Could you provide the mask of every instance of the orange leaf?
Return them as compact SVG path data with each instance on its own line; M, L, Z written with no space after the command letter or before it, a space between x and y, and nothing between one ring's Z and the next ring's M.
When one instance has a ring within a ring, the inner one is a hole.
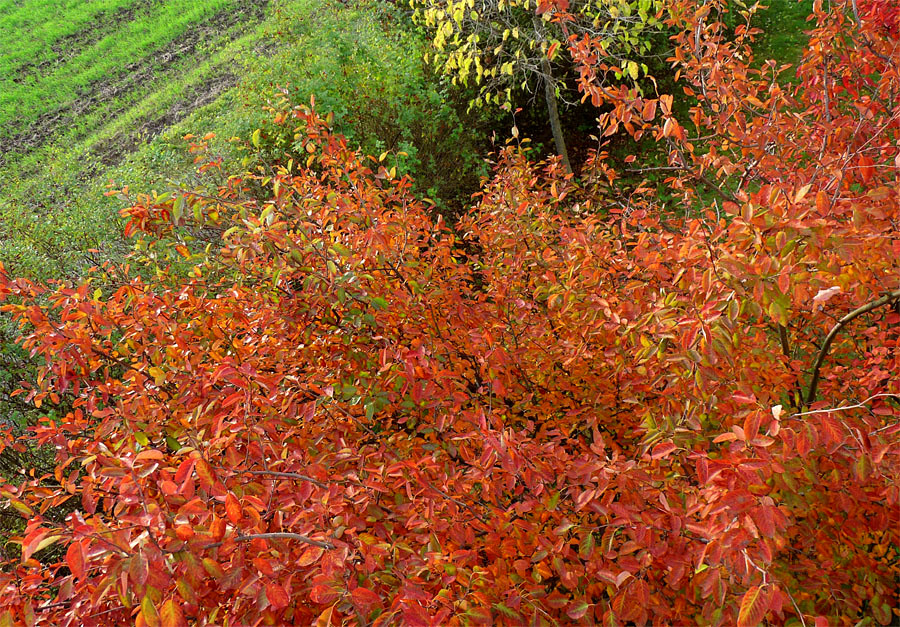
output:
M768 608L768 599L762 587L751 587L742 598L737 623L738 627L752 627L758 625L762 620Z
M184 617L180 606L175 603L173 599L168 599L163 605L160 612L160 623L161 627L187 627L187 623Z
M817 192L815 202L817 211L821 213L825 213L828 208L829 202L828 196L825 191L821 190Z
M287 607L291 600L283 587L275 583L267 583L265 589L266 597L273 608L280 609Z
M195 464L195 469L200 480L202 487L208 491L212 489L216 482L216 479L211 465L205 459L198 459Z
M874 167L874 161L866 155L862 155L859 159L859 167L860 175L864 183L865 182L869 182L874 175L875 170Z
M234 524L238 524L243 516L242 508L238 500L233 494L229 492L226 497L225 505L227 517Z
M321 547L310 546L302 553L296 562L297 566L303 567L308 566L316 562L324 553L324 549L320 548Z
M175 532L177 537L182 540L187 540L193 537L194 533L193 529L190 525L182 524L175 527Z
M77 578L81 579L84 575L84 567L85 557L83 548L80 542L75 541L69 546L66 553L66 562L73 575Z
M671 442L661 442L654 447L650 457L653 459L663 459L677 449L677 446Z

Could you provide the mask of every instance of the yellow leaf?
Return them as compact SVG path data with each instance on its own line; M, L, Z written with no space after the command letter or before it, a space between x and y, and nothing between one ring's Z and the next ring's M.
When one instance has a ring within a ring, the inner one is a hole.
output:
M752 627L759 624L765 616L769 600L767 595L762 587L751 587L742 598L737 623L738 627Z
M637 80L639 73L639 67L637 63L633 61L629 61L628 64L627 70L632 79Z
M153 377L154 381L158 386L163 384L166 379L166 375L165 371L158 367L149 367L148 373Z
M331 624L331 620L333 612L335 606L333 605L326 609L320 614L315 623L315 627L329 627Z
M798 190L794 198L794 203L799 203L807 194L811 188L811 184L807 184Z

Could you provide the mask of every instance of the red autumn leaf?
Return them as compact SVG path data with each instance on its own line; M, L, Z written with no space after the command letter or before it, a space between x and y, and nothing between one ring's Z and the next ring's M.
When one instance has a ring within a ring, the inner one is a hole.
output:
M331 586L319 584L321 585L314 585L310 591L310 598L314 603L321 604L326 604L331 603L339 597L339 595Z
M243 519L243 511L239 501L234 495L235 494L229 492L226 496L225 505L227 517L233 524L237 524Z
M571 619L577 621L584 617L591 606L590 604L584 601L578 601L571 604L566 611L566 615Z
M755 395L751 394L747 394L736 392L730 396L731 398L738 403L743 404L755 404L757 401Z
M265 589L266 597L273 608L278 609L282 609L286 607L290 604L290 597L282 586L274 582L266 583Z
M669 455L677 449L677 446L671 442L660 442L654 446L650 457L655 460L663 459Z
M381 601L379 596L376 593L369 589L364 587L359 587L354 589L351 593L354 605L366 615L376 606L380 605Z
M83 548L80 542L74 541L69 546L66 552L66 562L74 577L79 579L84 576L85 560L85 556Z

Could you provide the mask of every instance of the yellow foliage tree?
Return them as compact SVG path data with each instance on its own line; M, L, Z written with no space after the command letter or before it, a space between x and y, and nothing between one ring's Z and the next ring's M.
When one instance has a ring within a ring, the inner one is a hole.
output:
M568 40L588 35L606 42L604 52L618 69L618 76L637 80L648 69L639 59L649 51L649 35L660 23L661 0L558 0L551 3L534 0L411 0L413 19L429 32L433 49L427 59L455 84L477 85L477 92L469 106L510 105L517 90L534 95L543 88L556 147L566 166L570 169L559 118L557 101L572 102L565 92L564 78L567 66L571 67L566 54Z

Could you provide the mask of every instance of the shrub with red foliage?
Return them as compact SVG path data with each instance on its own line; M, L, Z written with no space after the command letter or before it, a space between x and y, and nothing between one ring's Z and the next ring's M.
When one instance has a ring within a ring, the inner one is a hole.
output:
M695 103L688 120L678 120L671 95L651 98L602 86L602 49L590 38L570 41L586 97L606 105L601 128L653 136L666 145L682 209L679 219L649 192L615 198L616 174L598 152L578 184L557 163L535 164L509 148L469 214L451 230L379 162L353 153L314 113L298 108L278 121L299 124L308 152L270 178L234 177L215 194L188 192L137 199L125 213L131 230L183 258L178 272L157 266L147 279L110 267L96 271L114 291L61 285L50 289L0 275L4 309L22 321L24 346L45 363L26 399L39 405L66 395L74 408L4 446L53 446L56 471L0 486L1 497L27 519L20 561L0 568L0 625L211 624L697 623L754 625L761 621L851 624L867 615L886 625L897 618L900 352L900 181L897 42L871 19L870 5L816 7L811 43L792 87L775 81L776 68L749 66L746 28L729 40L708 3L673 7L671 22L682 31L673 61ZM222 250L210 259L181 241L187 232L221 234ZM59 560L37 558L50 546L64 546ZM63 521L48 514L64 505L73 511ZM265 200L248 200L248 188L264 188Z

